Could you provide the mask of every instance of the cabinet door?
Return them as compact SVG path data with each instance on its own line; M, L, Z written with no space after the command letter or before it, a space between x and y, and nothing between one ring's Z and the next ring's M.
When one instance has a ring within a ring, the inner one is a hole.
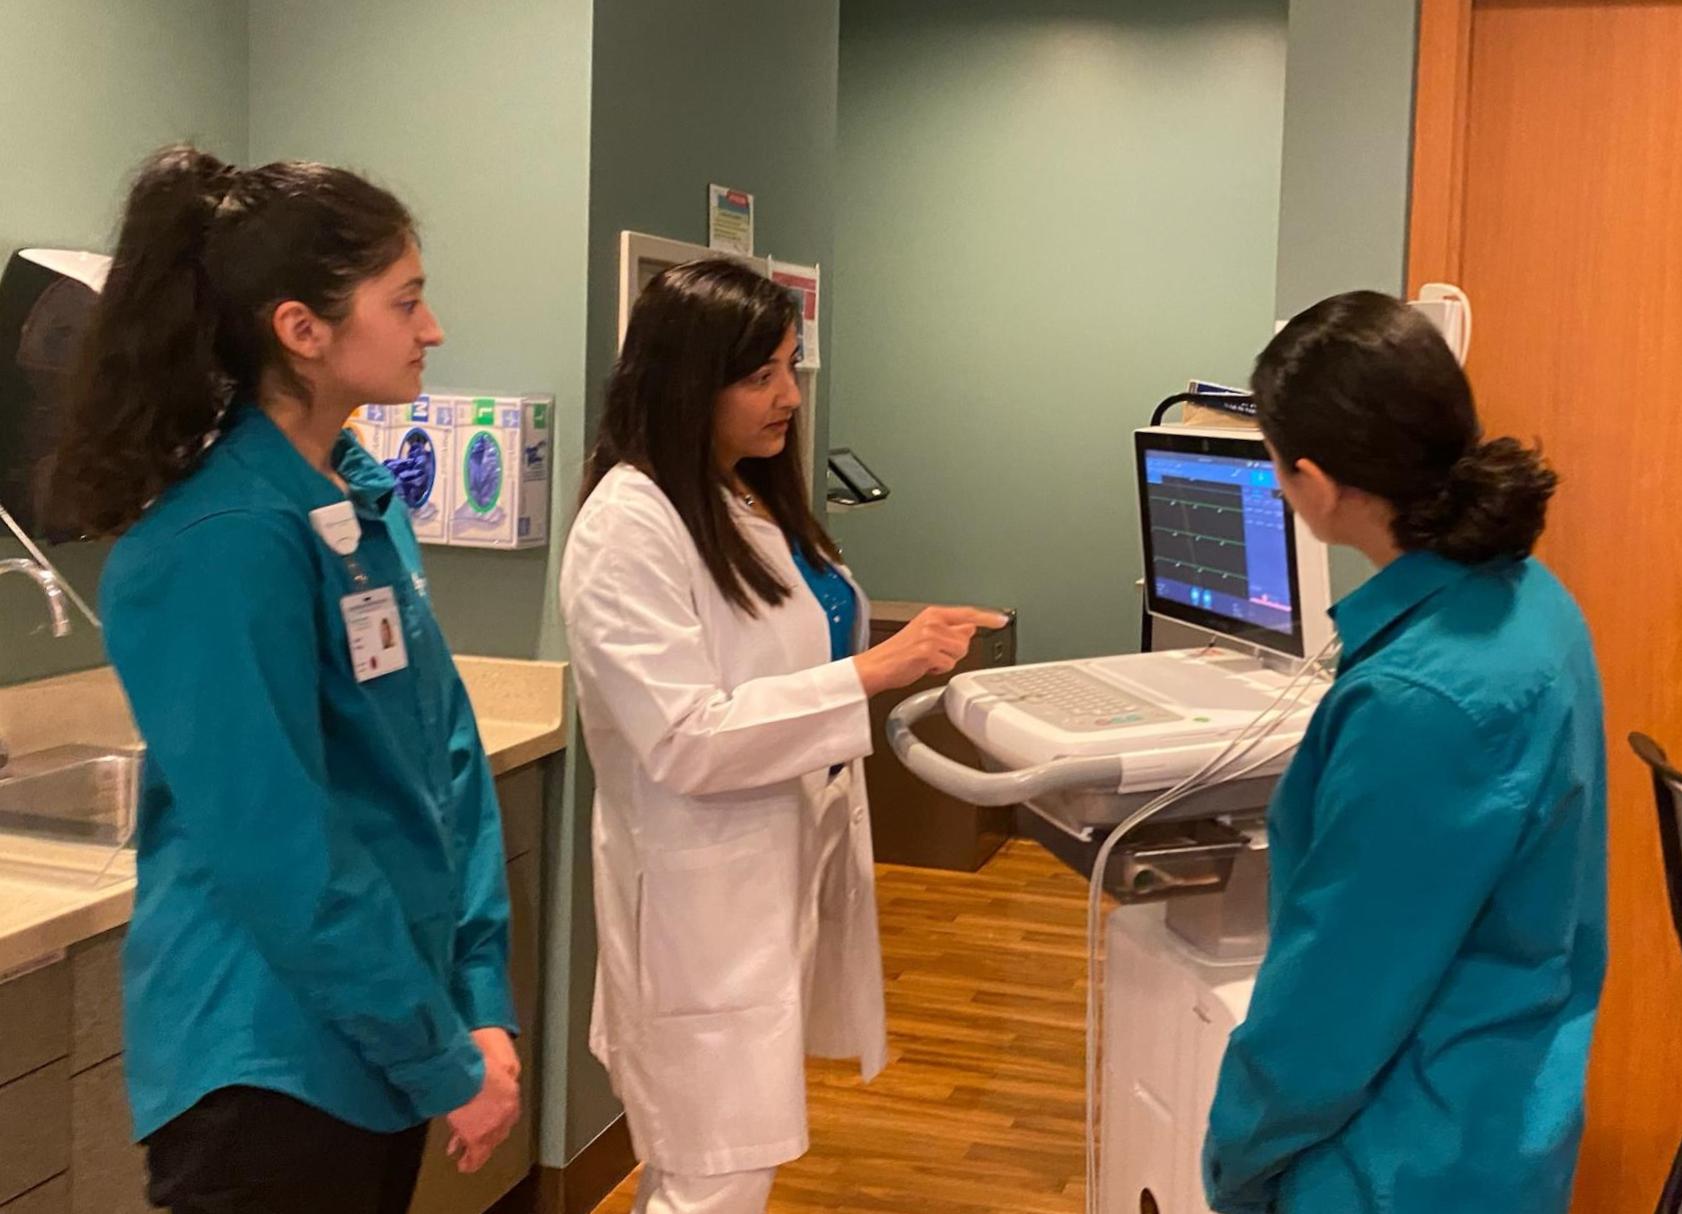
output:
M65 1056L69 1052L70 965L61 959L0 982L0 1086Z
M499 1154L509 1154L511 1185L524 1178L536 1160L536 1125L539 1097L538 1069L541 1055L536 1046L540 1036L539 1016L541 979L541 923L540 852L533 850L507 866L511 907L510 938L510 971L514 1002L521 1033L514 1043L521 1062L522 1116Z
M121 956L126 929L118 929L79 945L72 951L69 964L71 977L71 1070L75 1075L122 1053L122 987Z
M70 1192L68 1176L60 1176L31 1190L10 1202L0 1204L0 1214L70 1214Z
M537 1089L539 978L540 852L531 851L507 865L511 905L511 975L516 1011L523 1031L515 1044L522 1063L522 1116L510 1136L478 1173L462 1175L445 1152L451 1134L444 1120L436 1120L431 1127L420 1177L409 1214L482 1214L529 1174L535 1160L535 1129L538 1094Z
M67 1061L61 1059L0 1087L0 1203L10 1201L67 1170L70 1162L69 1076Z
M143 1214L154 1209L145 1198L147 1176L144 1149L132 1142L132 1122L119 1055L71 1078L71 1214Z
M511 861L540 849L542 840L542 818L546 765L540 761L510 772L497 779L496 790L503 824L506 858Z

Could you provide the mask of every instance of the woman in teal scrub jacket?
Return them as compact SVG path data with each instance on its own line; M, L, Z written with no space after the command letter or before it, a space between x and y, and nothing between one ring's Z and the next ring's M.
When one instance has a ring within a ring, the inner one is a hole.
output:
M1338 672L1270 809L1271 941L1245 1021L1230 1041L1213 1107L1204 1163L1211 1206L1228 1214L1559 1214L1568 1208L1581 1122L1586 1059L1605 965L1605 764L1601 693L1589 635L1575 603L1532 553L1556 479L1536 453L1509 439L1483 441L1467 379L1427 319L1391 297L1365 292L1330 298L1295 318L1260 355L1253 378L1261 427L1275 458L1286 498L1320 539L1362 550L1379 572L1334 609L1343 649Z
M137 1136L147 1142L151 1201L184 1214L405 1211L430 1117L447 1116L462 1168L477 1168L518 1118L502 839L493 782L467 698L430 607L415 539L391 474L341 430L359 403L408 401L419 393L425 355L443 336L427 304L413 221L397 199L344 170L291 161L240 171L191 148L168 148L143 166L127 204L112 270L91 329L54 485L66 512L92 535L118 535L100 586L106 643L149 751L138 831L138 889L125 951L125 1063Z

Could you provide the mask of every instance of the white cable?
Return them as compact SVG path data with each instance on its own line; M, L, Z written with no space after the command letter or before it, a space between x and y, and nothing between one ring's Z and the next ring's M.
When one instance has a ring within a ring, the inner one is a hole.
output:
M1121 840L1153 816L1195 792L1273 761L1279 756L1273 753L1237 772L1226 770L1265 740L1287 718L1310 684L1304 677L1331 648L1330 643L1315 658L1305 662L1272 703L1247 724L1198 771L1137 810L1113 830L1098 851L1089 888L1088 935L1089 986L1087 1004L1087 1209L1093 1213L1101 1210L1098 1132L1100 1102L1098 1081L1102 1032L1102 908L1103 878L1112 851ZM1266 719L1277 710L1279 714L1271 720ZM1261 732L1248 736L1259 727Z
M1273 702L1253 719L1198 771L1140 808L1112 831L1099 851L1089 889L1088 926L1089 979L1087 1033L1087 1210L1098 1211L1101 1204L1098 1139L1099 1089L1098 1084L1102 998L1101 954L1103 877L1111 853L1118 842L1151 817L1194 792L1251 771L1279 757L1272 753L1238 771L1227 770L1261 743L1290 715L1312 681L1306 678L1330 652L1335 642L1329 642L1315 657L1303 663Z
M1312 680L1305 679L1332 648L1330 643L1320 653L1302 665L1271 704L1248 723L1196 773L1143 806L1111 832L1098 853L1089 890L1088 931L1089 988L1088 993L1087 1062L1088 1210L1100 1209L1101 1191L1097 1134L1100 1106L1098 1078L1102 1036L1102 908L1103 878L1110 854L1118 843L1146 820L1195 792L1246 773L1279 757L1275 752L1234 772L1229 768L1269 737L1294 709Z
M1086 1064L1086 1209L1089 1214L1102 1214L1098 1134L1100 1109L1099 1088L1102 1000L1102 909L1104 877L1110 855L1119 842L1150 818L1193 793L1246 774L1280 757L1275 751L1237 770L1232 769L1289 717L1338 643L1334 636L1316 655L1304 661L1272 702L1238 732L1199 770L1142 806L1112 830L1099 849L1090 877L1087 932L1088 968Z

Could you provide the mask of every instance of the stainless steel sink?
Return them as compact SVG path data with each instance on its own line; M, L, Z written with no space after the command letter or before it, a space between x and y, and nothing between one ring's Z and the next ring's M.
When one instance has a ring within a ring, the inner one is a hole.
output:
M74 842L116 845L131 839L140 791L144 754L112 751L86 746L61 746L13 758L0 771L0 832Z

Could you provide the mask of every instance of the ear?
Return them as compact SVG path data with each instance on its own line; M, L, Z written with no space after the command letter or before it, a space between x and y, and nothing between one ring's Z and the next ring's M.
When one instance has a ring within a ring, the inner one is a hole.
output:
M278 305L272 315L271 323L276 337L283 350L299 359L312 361L321 357L331 339L331 327L307 306L296 300L287 300Z
M1296 462L1294 469L1296 483L1293 487L1302 499L1312 503L1320 514L1328 513L1336 504L1342 494L1342 486L1313 460L1301 459Z

